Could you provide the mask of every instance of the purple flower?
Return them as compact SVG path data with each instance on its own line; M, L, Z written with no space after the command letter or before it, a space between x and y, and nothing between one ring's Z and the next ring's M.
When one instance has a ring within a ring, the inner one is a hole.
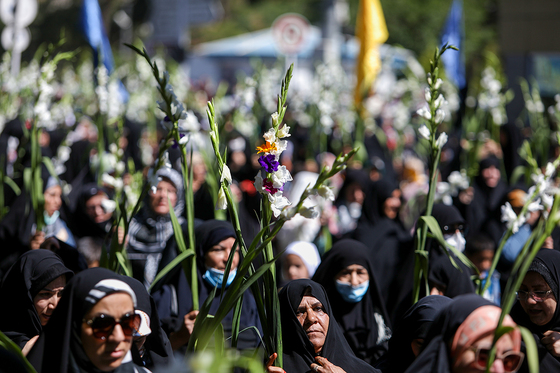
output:
M277 171L279 166L279 162L276 159L275 155L271 154L267 154L269 155L262 155L258 160L261 166L269 173L271 173Z

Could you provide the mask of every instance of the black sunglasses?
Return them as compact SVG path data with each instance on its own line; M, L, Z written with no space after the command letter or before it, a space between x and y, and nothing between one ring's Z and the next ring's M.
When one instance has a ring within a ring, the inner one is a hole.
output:
M133 313L126 313L117 321L113 316L101 314L88 320L84 320L82 321L92 328L93 336L104 341L109 335L111 335L116 324L120 325L125 336L130 338L139 327L141 319L139 314Z

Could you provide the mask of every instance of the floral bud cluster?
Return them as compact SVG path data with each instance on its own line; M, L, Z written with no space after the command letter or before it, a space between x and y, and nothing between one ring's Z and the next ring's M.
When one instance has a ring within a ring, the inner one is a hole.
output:
M285 166L279 164L279 159L281 154L287 147L287 141L282 139L290 136L289 131L290 127L284 124L281 128L278 122L279 115L277 112L272 115L272 121L273 125L263 136L265 140L265 144L257 147L257 154L262 154L258 160L266 173L264 180L260 172L256 175L254 185L257 191L266 196L270 202L275 217L279 216L283 209L291 204L289 200L283 196L283 189L285 183L292 180L292 176Z

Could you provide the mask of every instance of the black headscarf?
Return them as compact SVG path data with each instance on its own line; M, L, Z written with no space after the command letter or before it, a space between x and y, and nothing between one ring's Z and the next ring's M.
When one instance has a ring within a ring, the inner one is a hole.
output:
M404 261L409 255L411 250L412 238L404 228L398 217L393 220L384 215L383 208L384 203L397 188L397 184L385 179L373 183L367 191L362 209L362 213L352 237L366 246L373 273L375 273L384 302L390 315L395 301L394 297L399 290L396 286L396 280L401 275L400 270Z
M208 250L222 241L231 237L236 238L235 232L231 223L227 221L217 220L207 220L195 228L196 252L198 270L203 274L205 273L206 269L204 258L205 255Z
M416 358L411 347L411 343L416 339L425 339L429 329L440 310L447 306L452 300L448 297L436 295L431 295L421 299L411 307L400 321L392 337L389 342L389 352L384 356L376 367L381 369L385 373L400 373L405 371Z
M69 372L76 373L86 372L95 373L100 372L88 359L82 346L80 337L83 317L96 303L104 297L117 292L124 292L130 294L136 307L136 296L130 287L122 281L122 276L103 268L92 268L81 272L72 278L65 288L64 294L50 321L44 328L34 346L28 354L28 359L38 373L45 372L52 372L54 368L63 373ZM116 373L133 372L134 366L131 361L123 364L112 372ZM103 280L111 280L112 284L102 286L98 283Z
M320 284L308 279L300 279L289 282L279 293L284 353L283 354L283 367L286 372L312 372L310 365L315 362L314 358L316 354L314 349L296 315L296 311L305 293L310 290L310 294L322 303L329 318L329 324L327 334L320 355L333 364L348 372L380 372L354 355L352 350L344 337L342 330L336 321L326 291Z
M458 328L473 311L480 307L489 305L497 307L491 302L475 294L466 294L458 297L452 300L446 307L442 309L433 322L424 341L424 347L422 352L406 371L408 373L430 373L434 372L443 373L447 373L451 372L450 342L453 338Z
M112 219L97 224L87 213L86 208L86 204L89 199L97 195L105 195L109 199L109 194L106 189L98 186L97 183L89 183L82 186L76 191L77 197L76 205L72 213L72 219L68 220L68 224L73 233L78 237L92 236L105 239L112 226Z
M145 353L143 357L140 357L139 354L133 353L133 361L138 365L145 366L149 368L156 366L157 367L171 363L173 359L173 353L169 339L161 327L160 321L155 303L152 297L150 296L145 287L141 282L131 277L126 276L122 276L122 280L130 286L136 295L137 301L136 309L142 311L147 314L150 319L150 326L151 332L147 337L144 346ZM132 348L135 349L134 345Z
M442 231L448 227L452 226L456 224L464 224L465 221L459 210L455 206L451 205L446 205L442 203L437 203L433 205L432 216L436 219Z
M33 337L39 334L42 329L40 318L36 311L33 300L40 291L52 281L61 276L65 275L67 281L72 277L73 273L70 269L66 268L60 257L48 250L40 249L25 252L14 264L7 273L0 289L0 298L5 300L8 304L0 308L0 330L22 348Z
M534 337L538 347L540 363L540 368L542 372L547 372L560 371L560 359L553 356L543 344L539 341L544 337L543 333L549 330L560 331L560 308L557 302L557 306L551 321L545 325L540 326L533 323L523 309L518 300L514 305L510 314L516 323L529 329ZM549 249L540 249L528 270L536 272L542 276L553 291L554 297L558 303L560 299L560 252Z
M336 318L349 344L357 357L373 365L377 359L387 351L387 341L391 336L389 320L382 298L379 291L375 275L372 270L365 245L355 240L345 239L336 243L330 251L326 254L312 279L322 285L325 289L329 298L332 302L333 314ZM361 302L351 303L345 301L336 289L334 276L345 268L356 263L367 269L369 277L369 287Z

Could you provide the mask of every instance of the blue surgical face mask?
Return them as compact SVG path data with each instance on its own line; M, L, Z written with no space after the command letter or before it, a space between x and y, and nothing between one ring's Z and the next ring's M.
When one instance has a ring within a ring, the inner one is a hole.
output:
M337 290L344 300L345 301L351 303L356 303L362 300L367 291L369 287L369 280L362 283L354 287L349 283L341 282L337 280L335 282L335 286Z
M207 270L203 276L202 276L211 286L216 287L217 285L220 289L223 283L224 271L212 268L207 268ZM229 274L226 284L226 289L232 283L237 273L237 269L233 269Z
M60 214L58 210L54 212L52 216L49 216L45 210L44 212L44 221L46 225L52 225L58 219Z

